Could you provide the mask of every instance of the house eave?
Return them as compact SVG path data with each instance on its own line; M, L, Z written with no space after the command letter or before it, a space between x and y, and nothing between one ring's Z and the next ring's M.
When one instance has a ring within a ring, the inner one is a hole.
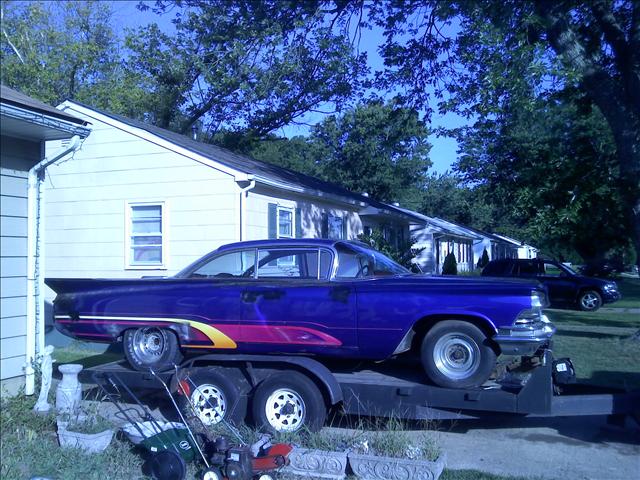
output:
M82 138L86 138L91 131L91 129L42 112L31 110L27 108L14 105L3 102L0 105L0 115L3 121L3 133L7 133L13 136L29 139L50 140L69 138L77 135ZM17 122L16 125L27 125L31 127L30 129L18 128L12 129L11 124Z

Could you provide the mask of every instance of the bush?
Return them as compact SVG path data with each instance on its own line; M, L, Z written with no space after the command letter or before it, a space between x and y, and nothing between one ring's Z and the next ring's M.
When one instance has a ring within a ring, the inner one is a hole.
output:
M481 269L485 267L489 262L489 257L486 248L484 248L483 251L482 255L477 264L477 267Z
M457 275L457 262L454 255L451 251L445 258L442 273L444 275Z

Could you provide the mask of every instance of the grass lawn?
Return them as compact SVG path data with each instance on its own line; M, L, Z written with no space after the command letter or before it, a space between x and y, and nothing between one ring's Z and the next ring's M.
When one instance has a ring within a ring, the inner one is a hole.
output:
M81 343L74 343L67 347L57 348L52 355L55 360L57 365L72 363L78 363L87 368L115 361L121 360L123 355L109 352L101 353L83 347Z
M631 336L640 329L640 315L628 313L604 312L589 313L565 310L548 310L548 315L558 329L554 339L554 358L570 357L573 361L578 379L581 383L585 383L630 389L640 389L640 341L632 339Z
M612 304L607 304L606 307L619 308L640 308L640 279L624 277L620 277L615 280L623 296L621 300Z

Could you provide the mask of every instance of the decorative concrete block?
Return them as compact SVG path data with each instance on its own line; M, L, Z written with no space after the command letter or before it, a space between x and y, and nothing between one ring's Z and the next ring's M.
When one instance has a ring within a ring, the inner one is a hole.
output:
M442 454L437 460L433 462L425 460L416 460L349 453L348 458L349 464L355 476L363 480L436 480L440 477L445 465L445 458Z
M88 434L70 431L65 428L58 428L58 437L61 448L79 448L89 453L98 453L104 451L110 444L114 434L114 431L110 429L105 431L93 434Z
M288 457L290 462L284 469L285 472L295 475L317 478L337 480L341 480L345 478L346 474L347 456L346 452L336 452L298 448L294 448Z

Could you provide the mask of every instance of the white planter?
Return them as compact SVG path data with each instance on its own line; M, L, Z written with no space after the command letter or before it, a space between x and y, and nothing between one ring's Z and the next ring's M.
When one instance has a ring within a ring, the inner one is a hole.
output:
M72 431L66 429L68 422L58 421L58 437L61 448L79 448L88 453L98 453L103 451L109 446L114 434L114 430L110 429L98 433L92 434L81 433Z
M82 398L82 386L78 380L78 374L84 367L79 364L66 364L58 366L58 370L62 373L63 377L56 389L56 409L58 413L71 413L75 412L79 405Z
M356 477L363 480L436 480L440 477L445 465L445 456L441 454L437 460L433 462L425 460L415 460L350 453L348 459L351 469Z
M340 480L344 479L346 475L347 456L346 452L334 452L319 450L314 450L299 448L294 448L288 456L289 461L289 465L284 467L283 471L290 474L307 477L316 478Z

